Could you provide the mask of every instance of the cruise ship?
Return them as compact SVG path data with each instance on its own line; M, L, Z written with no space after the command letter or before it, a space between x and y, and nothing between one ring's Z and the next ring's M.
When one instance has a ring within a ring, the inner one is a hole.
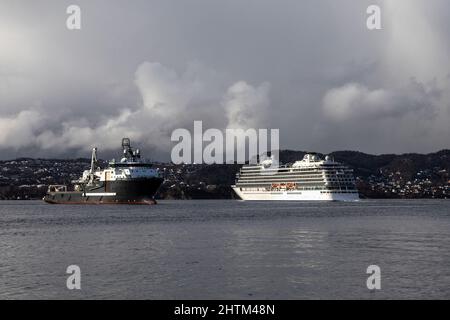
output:
M303 159L292 164L275 167L272 167L272 159L267 159L258 164L248 165L244 165L236 176L236 183L232 187L236 194L243 200L306 200L355 201L359 199L359 194L355 182L352 169L338 162L335 162L329 155L322 159L316 154L309 153L305 155Z
M110 161L108 167L104 169L98 168L97 153L97 148L93 148L92 152L90 169L83 172L82 176L78 180L72 181L73 186L73 190L68 190L67 185L50 185L46 194L43 200L48 203L53 204L156 204L154 196L163 181L158 169L153 168L152 163L141 160L141 154L139 149L134 150L131 146L129 138L122 138L123 155L119 163L114 160Z

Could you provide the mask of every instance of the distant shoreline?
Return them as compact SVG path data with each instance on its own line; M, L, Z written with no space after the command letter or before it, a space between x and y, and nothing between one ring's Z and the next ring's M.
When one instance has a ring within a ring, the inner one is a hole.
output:
M450 199L450 150L442 150L431 154L371 155L354 151L337 151L330 154L338 161L350 166L354 171L361 198L374 199ZM48 184L69 184L90 166L90 160L85 158L71 159L44 159L21 158L13 160L0 161L0 200L32 199L39 200L46 194ZM230 187L235 181L235 175L241 166L237 164L216 164L210 165L198 164L174 165L154 162L154 166L163 172L165 180L158 193L156 199L232 199L234 195ZM305 151L281 150L279 160L283 163L291 163L304 157ZM100 160L100 165L106 165L106 161Z

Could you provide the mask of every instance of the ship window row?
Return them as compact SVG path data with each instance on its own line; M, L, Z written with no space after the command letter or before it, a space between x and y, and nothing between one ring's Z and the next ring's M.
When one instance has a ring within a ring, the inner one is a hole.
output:
M258 183L246 182L240 183L242 182L235 184L238 186L270 186L274 183ZM326 185L324 183L316 182L311 182L313 183L308 183L296 184L296 186L322 186Z
M263 186L268 187L266 186L272 187L272 184L253 183L238 183L237 186ZM301 185L299 184L293 187L295 188L299 186L317 186L324 187L324 184L322 183L302 183Z
M333 165L314 164L312 165L310 164L306 166L299 166L295 167L291 165L280 165L276 168L281 169L299 169L297 170L316 168L324 168L328 169L345 168L349 168L348 166L343 164ZM261 165L245 165L240 169L247 170L258 169L264 167Z
M355 190L347 190L343 189L345 190L339 190L331 191L325 190L327 191L321 191L321 193L327 194L344 193L354 193L358 194L359 193L358 191L354 189Z
M319 190L324 192L322 193L337 193L341 192L352 193L358 193L357 189L353 188L334 188L312 187L306 187L298 188L290 190L280 189L275 189L260 187L239 187L240 191L264 191L268 192L273 191L288 191L315 190Z
M271 170L265 169L267 170L250 170L246 171L244 170L240 170L240 174L309 174L315 174L319 173L321 174L325 171L321 170L305 170L299 171L301 170L284 171L276 170Z
M294 169L290 170L240 170L240 174L244 175L245 174L309 174L316 174L337 175L349 175L347 174L353 175L353 170L349 169L337 171L325 170L318 169L312 170L311 169L307 170L297 170Z
M238 179L252 179L256 180L263 179L284 179L288 180L297 179L321 179L337 181L338 180L354 180L354 177L352 175L340 176L325 176L321 174L311 175L280 175L276 174L272 175L268 175L264 174L265 175L238 175Z
M238 177L243 178L268 178L273 177L290 179L293 178L323 178L323 175L319 173L319 174L300 175L298 174L285 175L281 174L258 174L252 175L242 174Z
M341 178L333 178L325 179L321 176L302 176L304 177L298 176L260 176L256 177L240 176L242 177L238 177L238 181L299 181L306 180L308 181L313 180L329 182L353 182L355 181L353 177Z
M301 172L306 171L318 171L327 170L327 169L316 167L310 168L312 167L306 168L285 168L283 169L278 167L270 168L264 168L258 167L260 168L255 168L249 169L245 168L241 168L241 171L249 172L252 171L278 171L282 172L299 171ZM337 169L332 169L335 170Z
M299 186L317 186L334 188L335 187L349 187L354 188L355 186L356 185L351 183L347 184L334 184L324 185L324 183L316 182L312 182L308 183L297 183L293 186L291 187L295 188ZM235 185L240 186L265 186L265 187L269 186L273 187L273 183L249 182L240 182ZM286 184L281 184L284 185L279 187L284 187L285 185Z
M322 167L318 166L320 167L316 167L310 168L312 167L304 168L292 168L294 167L284 168L277 167L271 168L264 168L260 167L248 168L244 168L246 167L241 168L241 171L248 172L255 171L253 172L266 171L274 171L274 170L282 172L301 171L299 172L308 171L335 171L348 170L352 171L352 169L348 167L344 166L334 167L333 168L327 167Z
M324 183L326 182L322 179L288 179L290 180L283 179L240 179L239 178L238 183L252 183L250 182L259 183L310 183L314 182L319 183Z
M316 182L292 182L288 183L272 182L239 182L235 185L266 185L264 186L273 185L319 185L323 186L325 185L324 183L319 181L314 181ZM333 186L336 185L341 185L339 184L329 184Z
M238 176L243 177L268 177L272 176L283 177L315 177L338 178L353 178L353 174L342 174L336 175L324 174L321 172L305 174L293 173L290 174L276 173L271 174L267 173L263 173L259 172L261 173L254 173L250 174L244 173L239 174Z
M259 176L255 177L241 176L237 178L240 180L253 180L257 181L266 180L284 180L288 181L293 180L318 180L325 181L326 179L322 176L278 176L274 175L276 176Z
M309 181L313 180L322 181L327 181L322 177L279 177L273 176L275 177L241 177L237 180L240 181L242 180L253 181L300 181L304 180Z
M286 169L282 170L278 168L272 168L260 169L262 168L254 169L245 169L241 168L240 172L271 172L275 171L280 172L289 172L293 171L300 172L313 172L322 171L322 169L320 168L316 168L300 169L294 168L290 169Z
M325 174L325 173L321 171L301 172L285 172L265 171L260 171L258 172L240 172L240 175L252 176L265 175L282 175L286 176L297 175L301 176L310 175L321 175Z

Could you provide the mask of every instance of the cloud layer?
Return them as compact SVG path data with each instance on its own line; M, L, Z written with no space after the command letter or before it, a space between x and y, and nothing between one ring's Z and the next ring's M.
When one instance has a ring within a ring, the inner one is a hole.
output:
M128 136L155 158L166 159L171 150L170 133L181 126L191 130L194 120L203 120L205 128L280 128L281 147L326 152L342 149L355 149L373 153L404 152L428 152L449 147L450 125L450 22L448 15L450 4L444 0L427 3L419 0L375 1L327 0L315 1L263 0L255 2L193 0L186 2L136 0L133 6L126 6L120 1L81 1L82 31L68 31L65 27L65 10L71 1L41 1L37 3L18 1L1 1L0 8L0 149L3 158L22 156L85 156L94 144L107 153L119 149L121 137ZM377 3L382 9L382 30L370 31L366 29L366 7Z
M203 120L205 127L228 128L258 128L263 124L267 126L266 116L270 102L268 94L270 85L265 83L255 87L241 80L228 85L224 76L198 63L189 64L184 72L179 74L172 69L157 63L144 62L136 69L134 82L142 99L135 107L119 109L117 115L108 115L100 116L93 122L85 116L79 116L66 120L67 114L48 114L31 108L9 117L0 118L0 125L3 129L0 133L0 144L4 147L17 150L36 146L44 151L54 152L56 150L78 150L85 153L95 144L106 150L118 149L122 137L128 137L161 154L169 150L172 144L168 137L175 128L192 128L194 120ZM53 128L49 129L47 124L53 124Z
M412 80L405 88L381 89L371 89L359 83L349 83L337 88L333 88L326 93L323 100L323 107L325 116L329 117L332 121L343 121L355 119L362 121L370 120L375 121L385 118L393 118L402 117L412 113L420 117L431 118L436 116L437 111L437 103L442 103L439 89L432 87L428 87Z

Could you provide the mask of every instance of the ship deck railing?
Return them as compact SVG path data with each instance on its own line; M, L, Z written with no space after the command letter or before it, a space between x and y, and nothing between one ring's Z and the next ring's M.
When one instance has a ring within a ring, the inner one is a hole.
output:
M67 192L67 185L49 185L48 190L48 192Z

